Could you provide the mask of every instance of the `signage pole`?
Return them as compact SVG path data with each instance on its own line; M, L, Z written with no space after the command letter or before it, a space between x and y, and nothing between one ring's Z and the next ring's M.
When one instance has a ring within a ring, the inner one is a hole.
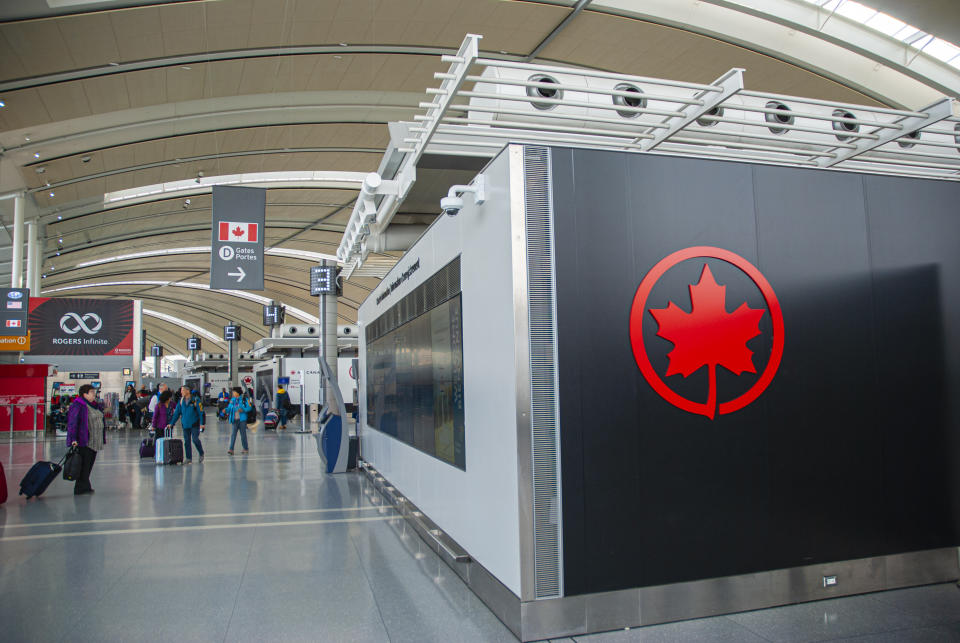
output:
M159 379L161 376L161 358L159 354L154 354L154 376L157 381L159 385Z
M228 339L228 362L229 378L232 386L241 386L238 373L238 365L236 357L236 341L232 339ZM232 326L235 323L231 321L228 324Z
M318 424L322 413L322 409L327 406L327 397L326 392L327 386L325 372L320 363L325 359L326 349L326 340L325 325L327 305L326 295L322 294L319 297L318 352L318 360L319 382L320 402L318 412ZM323 260L321 266L328 266L327 260Z

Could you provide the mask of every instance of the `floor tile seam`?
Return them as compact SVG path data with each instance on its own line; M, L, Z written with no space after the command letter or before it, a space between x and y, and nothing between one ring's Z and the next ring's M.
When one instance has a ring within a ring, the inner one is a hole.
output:
M308 520L296 521L280 521L269 523L235 523L211 525L174 526L135 529L122 529L56 533L52 534L41 534L7 537L0 537L0 543L36 540L48 540L58 538L68 538L90 536L134 535L148 533L199 531L229 529L284 527L306 525L337 524L384 521L396 518L396 516L375 516L369 517Z
M229 634L233 619L237 611L242 588L252 555L253 549L256 542L257 528L254 529L250 539L250 544L248 548L248 554L241 577L236 589L234 603L230 616L227 621L223 639L223 642L225 643Z
M363 557L353 535L348 532L347 536L356 553L358 560L358 564L364 576L378 613L384 632L387 636L388 642L393 643L391 635L386 623L376 592L365 566Z
M140 516L94 519L70 521L51 521L36 523L20 523L2 526L5 529L23 529L98 523L116 523L161 520L196 520L216 518L254 517L263 516L302 515L313 513L323 513L346 512L380 510L379 506L372 505L368 506L308 509L297 509L256 512L245 512L229 513L174 515L168 516ZM397 512L392 507L390 511Z

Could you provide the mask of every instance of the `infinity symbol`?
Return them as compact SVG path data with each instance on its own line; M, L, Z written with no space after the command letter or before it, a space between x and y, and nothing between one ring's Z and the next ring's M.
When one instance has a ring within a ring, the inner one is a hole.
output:
M102 328L102 319L97 315L93 313L85 313L82 317L76 313L70 312L61 317L59 324L61 329L68 334L75 334L82 330L88 334L95 334ZM70 321L74 321L76 325L69 325ZM92 327L87 325L88 322L92 323Z

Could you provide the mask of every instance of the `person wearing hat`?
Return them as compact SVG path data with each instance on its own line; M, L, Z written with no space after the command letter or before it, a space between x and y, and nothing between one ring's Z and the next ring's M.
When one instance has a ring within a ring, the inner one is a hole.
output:
M279 418L279 428L285 430L288 416L288 408L291 402L289 395L283 386L279 386L277 391L276 402L276 407Z

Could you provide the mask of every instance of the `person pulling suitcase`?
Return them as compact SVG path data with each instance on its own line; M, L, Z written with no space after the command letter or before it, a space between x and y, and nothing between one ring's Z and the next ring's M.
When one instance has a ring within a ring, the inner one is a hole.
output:
M91 384L83 384L79 390L79 394L69 406L67 424L67 445L78 447L82 463L81 472L75 481L74 494L80 495L94 492L89 480L98 451L102 450L106 441L105 437L104 416L100 405L96 402L97 390Z
M202 409L202 405L199 400L199 396L193 396L188 386L182 386L181 391L181 399L177 404L171 418L168 422L167 428L173 429L177 421L180 419L184 437L185 464L192 464L192 448L191 441L197 448L200 463L204 462L204 450L199 435L204 428L204 415Z

